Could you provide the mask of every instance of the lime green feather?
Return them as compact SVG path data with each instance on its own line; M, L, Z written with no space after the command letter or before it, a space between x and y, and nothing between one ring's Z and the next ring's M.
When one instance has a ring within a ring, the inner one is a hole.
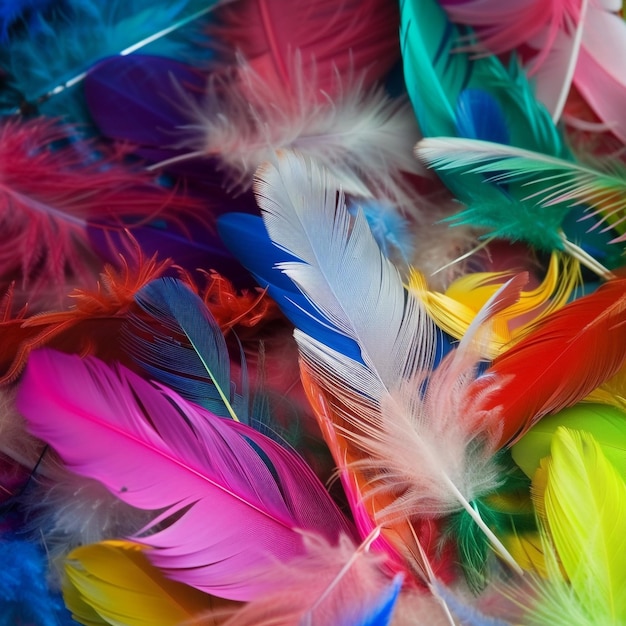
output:
M512 458L528 477L532 477L539 466L541 459L550 455L550 448L556 432L561 426L573 429L584 431L593 435L604 454L622 477L626 480L626 414L615 407L601 404L581 403L563 410L558 413L543 418L520 439L511 449Z
M548 583L536 609L545 611L540 607L542 600L549 604L552 615L560 613L553 600L560 598L570 603L569 608L561 606L561 612L581 616L573 624L601 624L605 626L616 626L626 624L626 558L626 484L593 436L587 433L560 427L553 438L550 458L544 460L533 485L537 508L543 515L548 532L564 573L569 581L571 593L551 594L554 590L562 588L563 578L553 571L553 585Z

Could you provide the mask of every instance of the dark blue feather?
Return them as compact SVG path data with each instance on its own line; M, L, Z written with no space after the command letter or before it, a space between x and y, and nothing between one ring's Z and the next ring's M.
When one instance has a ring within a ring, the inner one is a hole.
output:
M154 280L136 293L135 300L144 312L158 324L152 323L139 315L132 316L124 330L124 340L128 354L152 377L175 390L184 397L223 417L236 415L238 420L245 423L249 422L249 404L247 379L243 379L239 393L231 388L230 356L221 329L202 300L180 281L168 277Z
M471 138L505 144L510 144L510 134L507 127L507 122L502 108L492 94L477 88L463 90L459 95L456 105L456 129L459 137Z

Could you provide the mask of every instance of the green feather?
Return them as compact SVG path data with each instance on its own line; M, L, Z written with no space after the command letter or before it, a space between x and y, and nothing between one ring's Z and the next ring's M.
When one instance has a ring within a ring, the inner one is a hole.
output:
M557 413L543 418L520 439L511 449L513 459L526 475L532 478L542 459L550 455L550 449L557 429L562 426L592 434L606 457L626 480L626 414L613 406L599 404L581 403Z
M517 532L522 532L536 529L535 515L530 498L530 480L513 464L507 451L503 451L499 458L500 463L506 465L503 474L503 484L493 493L476 499L471 502L472 507L479 513L485 523L499 538ZM490 579L490 560L493 550L487 538L467 512L463 510L450 516L445 536L453 537L456 543L461 566L470 589L476 593L484 589Z
M452 24L436 0L403 0L401 4L401 46L406 87L423 136L453 136L457 134L456 113L459 96L465 89L478 89L491 95L499 105L506 119L511 144L523 148L565 158L570 154L547 110L536 99L532 89L515 59L506 69L496 56L471 57L470 53L456 50L460 43L471 40L472 31Z

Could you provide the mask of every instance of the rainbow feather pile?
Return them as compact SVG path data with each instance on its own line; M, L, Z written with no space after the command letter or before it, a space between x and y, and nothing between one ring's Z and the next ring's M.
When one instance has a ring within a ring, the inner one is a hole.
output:
M0 625L193 626L626 625L626 619L626 104L626 22L620 0L313 0L0 0Z

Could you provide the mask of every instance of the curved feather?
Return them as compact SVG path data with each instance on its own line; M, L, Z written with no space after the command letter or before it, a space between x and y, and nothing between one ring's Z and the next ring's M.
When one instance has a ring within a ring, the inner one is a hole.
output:
M491 336L486 341L484 357L492 358L508 348L523 335L528 326L538 321L553 311L563 306L571 296L574 289L580 281L578 262L568 257L553 252L546 275L542 283L533 289L522 291L518 302L494 317L492 324ZM510 272L484 272L467 274L454 281L444 293L428 289L426 279L420 271L412 270L409 280L409 290L421 300L429 313L441 329L458 339L462 338L471 323L487 300L504 284L506 278L510 276Z
M626 279L616 279L603 284L593 293L578 299L546 317L527 336L498 358L474 384L470 394L477 398L478 405L485 411L500 408L502 417L502 431L500 445L513 443L543 416L575 404L618 371L626 358Z
M68 555L65 562L66 579L63 592L66 604L78 621L83 624L124 624L128 626L146 626L157 623L162 626L176 626L212 609L237 607L236 603L215 598L181 583L167 579L147 558L145 547L125 541L107 541L78 547ZM215 621L213 626L221 622Z
M604 231L619 226L626 220L626 167L616 159L602 163L605 171L547 155L489 142L451 138L429 138L421 141L416 149L418 156L437 170L466 172L474 174L485 174L489 182L518 184L522 201L545 212L554 211L556 216L564 216L564 212L572 209L578 204L585 204L589 207L581 219L592 219L594 223L589 227L595 229L605 224ZM625 240L625 235L612 240L616 242ZM463 219L463 212L453 219Z
M459 45L472 40L473 35L469 29L452 24L441 6L434 0L404 0L401 4L401 46L407 89L423 136L459 136L459 126L457 122L459 111L471 103L461 97L464 91L474 89L486 92L492 96L492 107L496 103L506 121L511 145L565 157L567 151L547 111L536 100L530 87L514 61L508 71L495 56L475 57L458 49Z
M579 611L581 617L586 616L588 622L574 621L569 623L586 623L621 624L626 618L626 600L623 591L626 580L626 565L622 557L626 544L626 539L623 530L626 525L626 485L623 479L604 456L600 447L591 434L561 427L557 431L551 447L551 457L542 465L543 477L535 479L536 494L538 505L543 512L549 533L560 562L570 582L574 602L572 612ZM545 489L540 485L545 480Z
M303 552L302 529L317 532L332 541L342 532L349 532L347 523L315 476L300 458L244 425L217 417L185 401L169 389L152 385L122 367L113 370L98 361L43 350L31 355L20 387L18 405L34 434L55 447L66 464L74 471L97 479L120 499L136 507L161 512L137 539L153 548L149 559L171 578L227 599L249 600L268 590L263 574L278 561L286 561Z
M222 330L200 297L194 293L181 281L171 278L162 278L149 283L135 294L134 299L142 311L150 317L147 321L144 315L130 315L124 330L124 336L127 353L155 379L174 390L185 398L208 409L214 414L248 423L249 400L245 383L238 393L231 389L231 370L229 353ZM241 369L245 372L245 362Z

